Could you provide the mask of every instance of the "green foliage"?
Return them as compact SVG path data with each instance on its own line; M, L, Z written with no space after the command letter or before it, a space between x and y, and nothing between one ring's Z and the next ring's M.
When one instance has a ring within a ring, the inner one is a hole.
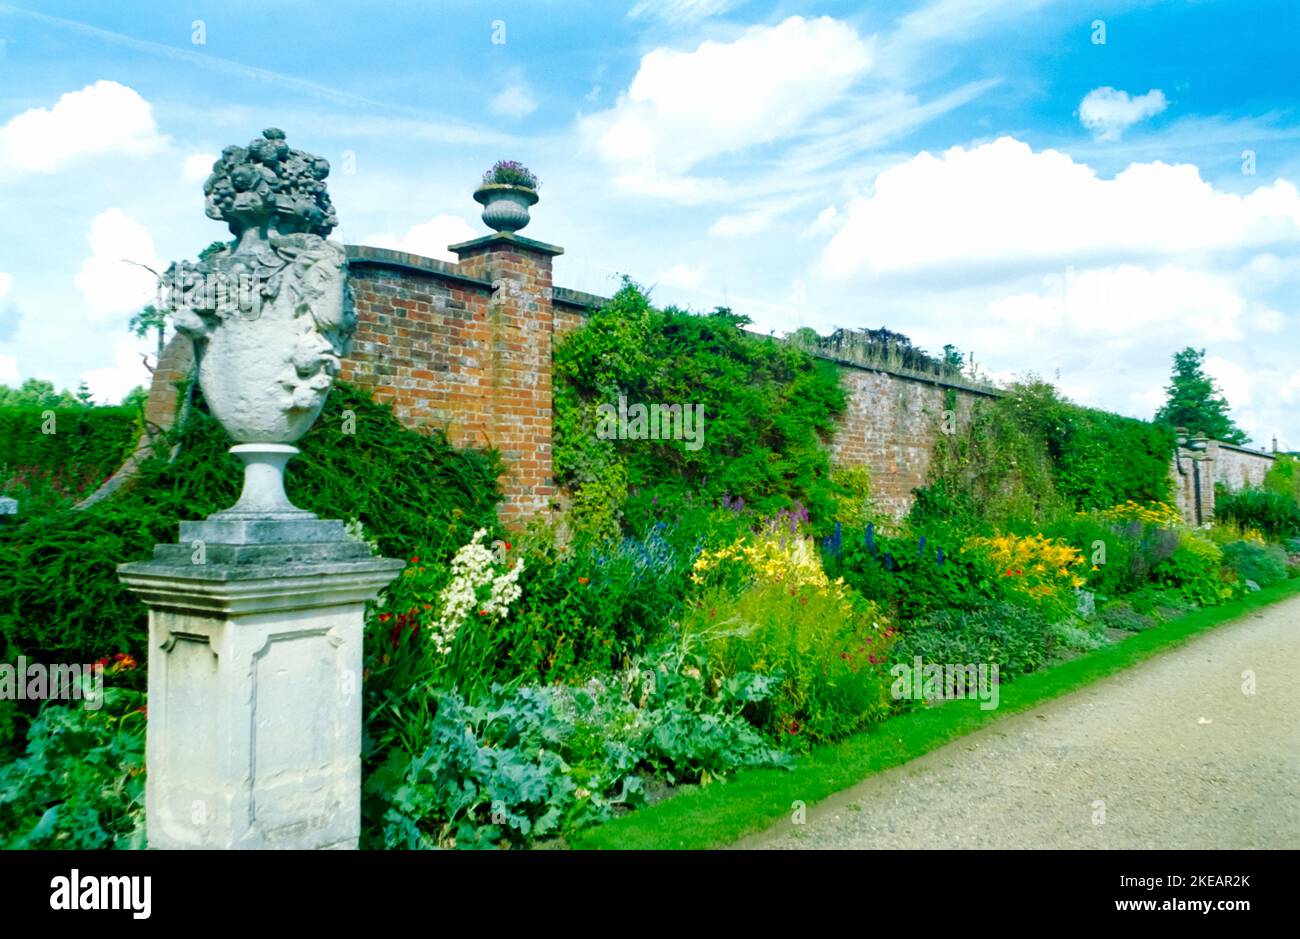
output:
M874 526L844 542L838 556L834 552L825 560L828 576L842 578L862 595L886 604L895 622L906 623L939 610L972 610L1006 598L1006 593L996 571L980 555L961 551L962 538L949 534L918 535L908 532L890 536L877 534Z
M1216 487L1214 512L1216 517L1232 521L1244 529L1255 529L1271 539L1280 540L1300 533L1300 505L1291 495L1272 489L1247 488L1234 492L1228 492L1221 487Z
M117 582L116 564L149 557L156 543L175 542L179 521L201 518L235 503L241 482L241 467L227 451L230 442L197 396L187 425L145 462L135 484L84 510L55 511L0 528L0 632L6 661L24 653L32 657L88 661L119 650L142 655L145 633L145 606ZM478 526L494 523L499 463L495 455L454 449L441 434L408 431L384 408L355 389L339 385L313 428L298 444L303 453L290 465L286 481L293 502L326 518L359 519L386 555L406 556L408 546L419 543L432 553L451 553ZM345 409L355 414L355 435L342 432ZM178 458L170 464L165 455L172 441L181 443Z
M1230 583L1236 579L1234 574L1226 581L1222 572L1223 552L1214 542L1189 532L1182 532L1179 547L1169 558L1157 565L1153 571L1153 578L1156 583L1175 590L1189 601L1199 606L1214 606L1231 597L1233 593Z
M17 390L0 384L0 408L78 408L86 406L77 396L68 390L56 391L52 382L29 377Z
M998 664L1001 681L1011 681L1015 676L1036 670L1046 660L1048 623L1033 611L1004 601L973 609L939 609L907 625L891 653L891 661L911 666L918 655L925 663Z
M705 591L683 621L686 633L702 641L710 667L724 682L742 674L756 673L779 677L780 690L769 700L750 709L751 721L770 734L782 737L790 749L804 749L812 743L836 739L883 719L889 713L888 678L883 666L894 635L875 606L848 591L843 598L833 590L760 580L735 595L724 587Z
M1035 379L1012 386L1005 396L978 404L971 420L951 434L940 434L927 488L918 491L911 518L920 526L944 519L971 519L1002 525L1054 518L1066 511L1103 508L1130 500L1146 502L1166 500L1170 491L1169 461L1174 439L1168 428L1081 407L1059 397L1053 386Z
M144 840L144 719L142 694L119 688L107 688L100 709L91 711L82 706L50 703L43 706L29 727L25 753L0 769L0 844L9 849L62 849L141 848Z
M1276 454L1264 481L1263 488L1269 491L1289 495L1300 504L1300 459L1288 454Z
M1234 424L1229 414L1229 404L1212 378L1204 369L1205 350L1196 350L1189 346L1174 354L1174 363L1170 385L1166 389L1166 401L1156 413L1154 420L1170 427L1184 427L1193 435L1203 435L1216 440L1234 444L1245 444L1248 439L1247 434Z
M1119 600L1107 604L1099 610L1097 618L1104 626L1134 632L1144 631L1158 625L1158 621L1155 617L1136 611L1131 603L1126 600Z
M1179 544L1179 533L1168 528L1139 521L1119 522L1102 519L1096 512L1067 514L1045 525L1043 533L1064 541L1080 551L1086 562L1084 573L1088 581L1088 589L1108 599L1139 589L1150 579L1152 570L1176 551Z
M106 478L116 471L133 449L140 432L139 410L130 407L22 406L0 406L0 494L19 499L23 515L48 511L88 497Z
M769 744L741 717L742 708L766 698L772 683L761 676L741 675L722 685L711 685L701 671L702 661L683 644L673 644L634 663L628 670L580 687L493 689L473 705L455 693L433 693L423 706L433 714L427 734L413 746L390 746L370 751L364 794L365 837L376 847L421 848L439 846L481 848L522 844L609 818L617 809L644 802L643 772L655 772L675 781L707 781L743 766L788 765L790 760Z
M1288 575L1286 552L1278 545L1264 545L1247 541L1236 541L1222 546L1223 561L1224 565L1235 572L1242 581L1252 581L1262 588L1287 579Z
M792 345L744 331L748 319L721 307L708 315L694 315L672 308L657 311L639 288L627 281L610 302L593 314L586 325L565 338L555 350L554 450L557 481L575 491L575 526L608 532L610 515L626 481L630 493L673 504L689 496L703 504L741 495L753 509L769 513L799 498L822 520L833 517L838 489L830 480L830 464L823 442L833 433L835 416L846 406L835 367ZM621 395L630 404L699 405L703 407L703 445L693 450L685 440L603 440L596 434L599 405L617 406Z

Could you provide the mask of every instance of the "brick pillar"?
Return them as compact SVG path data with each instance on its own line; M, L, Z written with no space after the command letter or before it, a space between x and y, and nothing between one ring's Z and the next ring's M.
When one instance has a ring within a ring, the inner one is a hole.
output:
M489 440L503 455L508 474L502 480L506 498L499 513L505 524L522 525L529 518L549 511L554 492L551 439L552 403L552 345L554 330L552 299L552 259L563 252L561 248L504 232L449 246L459 257L459 270L467 276L489 280L494 284L488 310L488 347L481 390Z

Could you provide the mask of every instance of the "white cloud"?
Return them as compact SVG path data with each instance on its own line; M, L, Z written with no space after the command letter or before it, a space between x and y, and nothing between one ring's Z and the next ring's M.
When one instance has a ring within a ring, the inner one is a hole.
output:
M182 181L186 183L203 183L212 172L212 167L218 158L218 154L206 153L194 153L185 158L182 165Z
M872 192L849 201L842 226L824 249L820 263L822 272L831 276L988 266L1081 263L1094 259L1157 257L1279 243L1300 244L1300 194L1293 183L1280 179L1242 196L1217 190L1191 165L1133 164L1112 179L1102 179L1090 168L1053 149L1037 152L1010 136L971 149L956 146L939 156L924 152L879 174Z
M742 0L639 0L628 13L629 18L654 18L673 25L688 25L724 13L738 5Z
M669 268L654 275L651 279L652 283L661 284L667 286L688 289L699 288L705 284L709 265L701 265L693 267L685 263L678 263Z
M4 272L0 272L0 301L3 301L12 288L14 282L14 278L12 274Z
M1092 90L1082 99L1079 109L1080 122L1094 134L1095 138L1102 141L1118 140L1126 129L1134 124L1160 113L1166 109L1167 102L1162 90L1154 89L1145 94L1130 97L1127 92L1104 86Z
M15 386L19 384L19 375L17 367L17 360L15 356L0 354L0 385L4 385Z
M144 363L143 352L148 351L149 343L129 338L118 338L114 343L114 365L84 371L80 377L86 383L97 402L113 404L119 403L127 393L137 386L149 387L151 375Z
M986 309L1005 335L1023 337L1041 334L1090 341L1107 340L1117 348L1136 343L1208 343L1241 339L1242 333L1239 322L1247 304L1231 277L1170 264L1151 269L1125 264L1045 277L1043 291L1007 295L990 302Z
M363 239L363 244L449 261L456 261L457 257L446 249L448 245L471 240L479 234L466 220L459 216L448 214L439 214L428 221L413 226L400 236L394 233L375 234Z
M160 273L165 265L157 257L153 239L147 228L117 208L111 208L93 218L88 238L92 252L74 278L74 283L81 293L93 320L104 320L123 313L134 312L156 298L156 278L144 265Z
M659 178L678 180L700 161L785 137L827 106L869 69L871 58L870 47L851 26L828 17L810 20L795 16L775 26L752 26L733 42L706 41L690 52L659 47L643 56L635 78L613 107L581 119L579 127L585 145L623 173L615 180L626 187L643 189Z
M506 85L489 103L490 110L499 116L517 120L527 116L537 110L538 104L536 97L523 75L522 70L516 69L508 74Z
M112 81L101 80L78 91L63 94L51 108L34 108L17 115L0 128L0 168L9 176L25 172L49 174L80 158L108 153L145 154L156 151L166 144L166 138L159 135L149 103L131 88Z
M1233 409L1246 407L1252 404L1252 377L1249 371L1239 364L1221 356L1210 355L1205 358L1205 371L1213 378Z
M723 237L751 236L762 233L769 229L773 222L773 212L763 209L757 209L750 212L727 214L718 218L709 228L709 235Z

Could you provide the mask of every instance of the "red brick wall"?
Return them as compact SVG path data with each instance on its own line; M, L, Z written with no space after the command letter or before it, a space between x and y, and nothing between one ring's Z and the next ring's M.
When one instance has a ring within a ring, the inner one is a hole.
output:
M871 469L872 500L878 509L899 519L912 507L912 490L926 485L934 446L941 430L947 387L933 382L848 365L841 367L841 385L849 396L848 406L840 418L832 446L832 460L841 465L865 465ZM989 396L955 387L954 426L963 426L969 419L975 402Z
M457 445L497 448L507 467L501 518L511 524L551 510L555 492L552 463L552 352L554 333L571 330L582 322L586 295L572 295L557 316L552 301L552 258L560 249L517 236L490 236L455 247L461 262L454 264L367 247L349 246L350 276L357 307L358 327L351 356L345 361L341 378L369 389L378 401L391 401L400 420L411 425L432 424L446 428L450 440Z

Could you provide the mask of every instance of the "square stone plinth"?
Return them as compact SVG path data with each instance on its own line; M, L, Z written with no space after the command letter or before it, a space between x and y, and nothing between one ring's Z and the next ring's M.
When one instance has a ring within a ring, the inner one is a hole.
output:
M349 848L357 845L360 821L360 759L363 609L405 566L399 559L369 558L277 564L184 564L170 558L120 565L119 576L149 606L149 641L146 811L148 845L153 848Z

